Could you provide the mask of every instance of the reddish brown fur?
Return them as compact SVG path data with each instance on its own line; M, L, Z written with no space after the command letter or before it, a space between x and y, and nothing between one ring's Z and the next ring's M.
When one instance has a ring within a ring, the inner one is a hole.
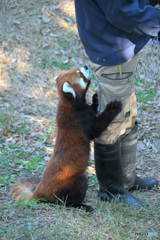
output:
M64 98L63 94L61 90L63 83L67 81L72 85L79 96L81 96L84 90L80 89L78 85L76 85L76 78L80 78L77 72L76 74L77 69L74 69L65 74L60 75L57 80L57 86L60 97L58 108L57 119L57 125L58 129L56 141L53 153L44 171L42 178L31 196L30 191L34 189L32 185L30 180L24 180L14 185L11 190L11 197L15 199L21 200L20 192L25 192L25 199L35 199L44 198L53 203L57 202L59 192L63 189L67 188L71 183L72 185L75 177L82 176L85 172L88 162L89 157L89 153L88 149L84 147L85 138L82 127L80 122L74 115L75 110L72 104L70 104ZM66 119L67 121L67 128L61 127L66 125ZM75 128L73 128L73 123L77 130L75 135ZM59 117L60 113L63 117Z

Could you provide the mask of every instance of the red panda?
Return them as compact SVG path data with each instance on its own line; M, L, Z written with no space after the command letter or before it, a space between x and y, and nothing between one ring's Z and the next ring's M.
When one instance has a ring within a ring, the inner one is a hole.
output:
M108 104L103 112L97 116L98 99L96 93L93 97L93 103L90 105L87 104L85 98L90 83L91 75L87 66L78 69L74 69L67 72L68 73L61 74L56 78L57 88L59 95L59 100L56 119L57 123L57 132L56 141L53 153L50 158L47 164L41 179L36 179L32 178L25 180L23 180L13 186L10 194L11 198L21 200L21 192L24 192L25 198L30 200L43 198L47 200L47 202L56 203L60 204L62 201L66 206L83 207L88 211L92 211L91 207L84 204L83 203L86 193L88 187L87 180L85 173L88 163L90 151L90 141L99 136L107 127L117 114L121 111L122 106L120 101L114 101Z

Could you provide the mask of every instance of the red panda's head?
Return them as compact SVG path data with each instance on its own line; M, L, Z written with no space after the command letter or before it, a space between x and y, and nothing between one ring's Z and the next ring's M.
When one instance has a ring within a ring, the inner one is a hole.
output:
M83 66L85 67L73 69L65 73L63 73L57 76L56 79L57 87L60 97L62 97L62 96L70 100L74 100L78 98L84 98L87 90L89 86L91 78L91 75L90 71L87 66Z

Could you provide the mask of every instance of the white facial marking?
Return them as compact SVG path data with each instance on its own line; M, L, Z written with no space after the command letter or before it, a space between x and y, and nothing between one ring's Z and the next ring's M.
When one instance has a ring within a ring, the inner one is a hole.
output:
M54 78L55 82L59 76L59 74Z
M79 73L81 71L77 70L76 73Z
M80 68L81 73L82 72L86 79L91 79L91 73L89 69L86 70L83 66L82 68Z
M63 91L63 92L67 93L71 93L72 94L74 98L76 98L76 94L74 90L69 84L70 83L66 82L63 84L63 89L62 87Z
M78 83L82 89L85 89L87 85L87 83L83 81L85 80L82 78L81 77Z

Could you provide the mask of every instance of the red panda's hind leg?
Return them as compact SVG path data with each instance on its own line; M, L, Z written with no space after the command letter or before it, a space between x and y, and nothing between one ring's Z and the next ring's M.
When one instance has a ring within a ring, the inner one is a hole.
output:
M85 175L81 175L74 178L73 183L72 181L69 185L68 183L68 187L64 186L66 187L60 191L57 195L57 202L60 204L64 203L66 207L84 208L86 211L87 212L93 212L93 208L90 206L86 205L82 203L86 195L86 192L88 188L88 184L87 179Z

